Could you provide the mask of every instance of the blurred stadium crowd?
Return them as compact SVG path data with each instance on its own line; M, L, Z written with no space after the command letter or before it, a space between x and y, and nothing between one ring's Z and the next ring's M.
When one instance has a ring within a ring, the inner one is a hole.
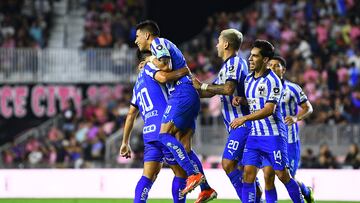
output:
M244 11L232 13L216 13L208 18L205 28L196 37L180 46L191 69L201 81L212 81L221 65L221 59L217 57L215 44L220 31L227 28L239 29L245 36L240 55L246 59L249 54L251 43L257 38L266 39L274 43L279 53L287 60L287 78L302 86L314 108L314 113L304 122L314 124L341 124L360 123L360 20L359 15L360 5L353 0L342 0L310 1L300 0L288 1L275 0L271 1L257 1ZM31 138L21 145L14 145L2 155L6 167L69 167L73 168L88 167L103 167L105 141L108 136L123 126L131 94L131 87L127 87L121 100L108 99L83 105L82 114L78 116L70 103L68 109L64 111L62 124L49 130L46 136L39 138ZM83 48L118 48L126 50L134 48L135 26L139 20L144 18L144 1L120 0L98 0L96 1L82 1L87 8L85 16L85 35L83 39ZM0 2L0 43L3 48L25 47L38 48L46 47L49 30L51 26L52 0L9 0ZM333 155L328 145L320 145L320 154L314 154L311 149L303 149L302 168L360 168L360 153L357 145L351 145L346 155ZM220 116L220 102L217 97L207 100L202 100L201 124L208 125ZM142 163L142 154L141 135L138 135L139 140L134 143L135 160L118 160L120 165L128 167L140 167ZM220 157L204 157L204 168L219 168Z

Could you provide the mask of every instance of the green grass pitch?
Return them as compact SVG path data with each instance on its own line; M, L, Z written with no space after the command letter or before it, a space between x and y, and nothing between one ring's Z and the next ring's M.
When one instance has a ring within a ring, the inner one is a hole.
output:
M88 199L1 199L0 197L0 202L3 203L133 203L133 200L129 199L92 199L94 198ZM149 198L148 203L172 203L172 200L160 199L150 199ZM237 200L220 200L219 199L211 201L211 203L239 203L239 201ZM342 201L344 202L336 201L315 201L318 203L360 203L360 201L358 202L348 202ZM279 201L279 203L291 203L290 199L287 201ZM188 202L186 203L191 203L195 201L191 199L190 199L186 201Z

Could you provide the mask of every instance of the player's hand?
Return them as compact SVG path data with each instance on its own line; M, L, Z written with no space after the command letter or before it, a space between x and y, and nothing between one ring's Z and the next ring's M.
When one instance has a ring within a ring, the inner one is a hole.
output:
M120 156L127 158L125 159L131 158L131 149L129 144L122 144L120 148L119 155L120 153Z
M144 69L145 64L146 66L147 61L143 61L138 64L138 68L140 71L143 67Z
M241 101L240 102L241 98L242 97L236 96L235 96L232 101L232 105L235 106L239 106Z
M294 116L287 116L285 119L285 124L287 125L291 125L297 122L298 120L298 118Z
M235 96L232 101L232 105L235 106L244 105L248 105L246 98L237 96Z
M201 87L201 83L197 78L193 76L192 79L193 85L196 90L199 90Z
M246 118L244 117L240 117L242 118L237 118L233 120L230 124L231 128L235 129L236 128L243 125L246 121Z

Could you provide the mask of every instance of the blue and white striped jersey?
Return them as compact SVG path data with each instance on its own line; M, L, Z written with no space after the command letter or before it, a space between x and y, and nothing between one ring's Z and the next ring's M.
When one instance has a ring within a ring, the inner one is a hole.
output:
M171 63L170 64L170 68L171 66L172 70L177 70L186 66L186 61L182 53L177 47L177 46L170 41L164 38L155 38L152 42L150 48L153 55L157 57L157 60L161 58L166 57L170 58ZM192 83L190 76L186 75L175 81L170 83L166 83L169 90L169 92L171 92L176 89L177 85L183 83Z
M283 82L284 91L283 89L283 96L282 96L280 105L281 107L281 111L284 119L287 116L296 116L298 112L298 106L307 101L308 101L307 97L300 86L292 82L285 80ZM297 122L292 125L287 127L288 143L293 143L299 140L300 139L298 134L299 132L299 128Z
M162 117L164 112L167 105L167 90L165 86L159 83L153 79L155 73L158 69L151 63L147 63L140 71L133 89L133 93L131 101L131 104L139 109L141 116L144 121L143 133L144 143L158 140L158 135L160 130Z
M231 131L230 123L236 118L244 116L249 114L249 110L248 106L241 105L240 107L236 107L232 105L232 99L236 96L245 97L244 84L245 79L248 73L248 69L247 62L243 59L237 56L233 56L224 61L224 62L218 74L218 75L213 84L221 85L225 84L229 80L236 82L237 85L234 94L230 96L226 95L219 95L222 103L222 113L225 125L229 133L230 129Z
M281 81L275 73L269 69L259 78L254 78L254 72L248 75L245 80L245 93L250 110L250 114L260 110L264 108L264 107L267 102L271 102L276 104L276 108L275 113L263 119L257 120L252 121L252 126L250 136L276 136L280 135L285 136L285 125L281 114L280 105L280 101L283 91L283 87Z

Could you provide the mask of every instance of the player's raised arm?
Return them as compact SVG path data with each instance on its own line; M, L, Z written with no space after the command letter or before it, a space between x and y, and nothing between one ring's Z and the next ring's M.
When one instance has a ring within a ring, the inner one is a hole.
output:
M127 158L131 158L131 149L129 143L130 138L134 123L139 111L135 106L131 105L130 104L130 108L126 118L123 134L122 144L119 151L120 156Z
M162 71L157 71L154 77L157 81L161 83L165 83L171 81L173 81L177 80L182 77L189 74L190 72L190 70L186 67L179 69L175 71L168 72Z
M172 71L171 62L170 58L168 57L163 57L159 59L156 58L156 56L151 56L149 61L153 63L156 66L162 71L168 72Z

